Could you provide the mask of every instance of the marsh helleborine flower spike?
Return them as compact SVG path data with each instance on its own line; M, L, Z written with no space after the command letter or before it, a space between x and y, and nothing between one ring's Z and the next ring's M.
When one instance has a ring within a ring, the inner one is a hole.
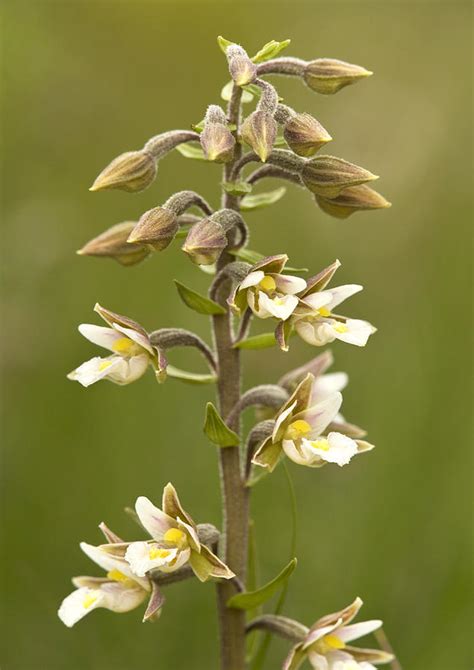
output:
M162 510L156 508L147 497L139 497L136 502L136 511L142 525L154 539L150 541L131 542L124 555L134 574L143 577L150 571L156 569L162 572L173 572L188 563L200 581L205 581L211 578L230 579L235 575L210 549L199 541L196 525L192 519L182 507L173 484L168 484L163 490Z
M119 557L113 556L92 545L82 542L80 546L84 553L107 573L105 578L80 576L72 579L73 583L77 588L63 600L58 612L59 617L67 627L71 627L90 612L98 608L105 608L115 612L127 612L139 606L150 593L152 589L149 580L141 578L133 574L127 562Z
M126 385L143 376L149 365L153 367L158 381L162 381L166 375L166 361L160 350L151 344L148 334L139 324L127 317L122 316L108 310L96 304L95 311L105 320L109 327L104 327L91 324L80 324L79 329L80 333L90 341L111 351L112 355L105 357L95 357L84 363L68 375L68 379L79 381L85 388L102 379L106 379L120 385Z
M374 664L384 664L393 661L393 655L377 649L365 649L351 646L347 643L373 632L382 626L382 620L372 620L350 625L363 603L359 597L354 602L342 610L325 616L318 620L308 631L306 637L292 648L283 665L283 670L297 670L306 658L315 670L375 670Z
M288 258L285 254L264 258L253 266L246 277L236 285L228 300L229 305L238 315L249 306L255 316L264 319L271 317L284 321L288 319L298 305L296 294L306 289L306 281L299 277L282 274Z
M346 465L354 455L372 449L373 445L361 440L355 440L341 433L333 431L325 434L327 428L337 417L342 401L342 396L338 391L311 405L311 397L313 393L314 375L308 374L276 415L273 432L261 445L253 457L252 462L271 471L275 468L283 453L295 463L311 467L320 467L328 463L335 463L341 466Z

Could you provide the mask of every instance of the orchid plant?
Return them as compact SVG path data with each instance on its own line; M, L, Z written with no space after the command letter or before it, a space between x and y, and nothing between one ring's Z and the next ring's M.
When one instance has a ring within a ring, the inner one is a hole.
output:
M254 486L287 460L312 468L348 465L353 457L373 449L361 428L346 421L340 412L347 374L326 372L334 360L327 350L274 383L241 391L241 358L246 349L273 347L287 352L293 333L310 346L322 347L336 340L363 348L376 329L367 321L338 314L338 306L363 288L357 284L331 286L341 262L336 260L310 278L304 278L304 271L289 267L286 253L268 256L250 250L246 212L273 204L286 193L284 187L268 192L253 192L260 180L275 179L295 184L310 193L322 212L343 219L358 211L385 208L391 205L368 185L377 177L363 168L336 157L318 153L332 138L314 117L285 106L267 75L282 75L298 79L318 94L332 94L373 74L362 67L333 59L302 60L279 55L290 43L270 41L251 59L242 47L223 38L217 40L226 57L231 80L220 93L228 109L210 104L202 121L189 129L165 132L149 139L141 150L122 153L100 173L90 190L118 189L138 193L154 182L161 159L174 150L190 159L223 163L222 202L216 209L195 191L179 191L135 220L118 223L85 244L78 254L113 258L126 268L166 249L176 239L182 239L182 251L211 278L207 296L176 281L179 296L190 309L211 317L212 347L193 332L179 328L163 328L149 332L135 321L96 304L95 310L107 325L81 324L80 334L109 353L91 358L67 376L86 387L104 379L123 386L139 380L151 368L159 383L170 377L185 382L216 385L217 403L207 403L203 430L217 450L221 480L223 528L193 522L170 482L164 487L161 509L146 497L138 496L132 515L146 533L140 541L125 541L101 523L105 541L95 546L81 542L82 551L107 573L103 576L73 578L75 590L62 601L58 615L69 628L97 607L125 613L148 601L142 621L157 621L165 602L162 589L181 579L214 581L217 591L221 666L222 670L262 669L271 634L292 641L282 668L294 670L307 661L317 670L373 670L375 665L387 663L400 667L384 635L377 638L382 649L364 649L347 644L382 627L380 620L351 624L362 603L359 597L343 610L320 618L311 628L282 615L283 596L275 613L262 611L267 600L280 589L284 593L297 559L293 559L272 581L262 585L252 584L247 572L249 561L250 498ZM168 352L175 347L195 347L209 368L206 375L179 369L168 363ZM240 416L248 407L255 407L255 423L243 436ZM259 320L274 324L267 332L251 335L252 324ZM255 109L244 115L244 106L255 101ZM246 166L260 163L250 173ZM254 643L263 634L261 646Z

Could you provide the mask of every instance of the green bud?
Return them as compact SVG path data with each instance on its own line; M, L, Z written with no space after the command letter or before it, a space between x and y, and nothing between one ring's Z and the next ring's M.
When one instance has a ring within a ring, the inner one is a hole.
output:
M156 207L144 213L141 217L128 238L128 243L137 244L149 244L159 251L163 250L171 243L179 229L178 217L173 211L164 207Z
M309 114L305 113L300 113L290 118L285 125L283 134L286 141L292 150L300 156L309 157L315 154L321 147L332 139L328 132L324 128L316 119Z
M336 198L330 199L316 195L315 198L319 206L323 211L331 216L342 219L346 218L358 211L385 208L391 207L391 203L376 191L365 185L360 185L344 189Z
M95 191L109 189L119 189L131 192L141 191L148 187L155 178L157 167L155 158L146 150L126 152L122 154L113 160L98 176L90 189L91 191Z
M224 228L218 223L210 218L205 218L193 225L189 232L182 249L196 265L211 265L215 263L227 245L227 237Z
M325 156L318 156L307 161L303 167L301 173L301 177L306 187L315 194L327 198L334 198L338 196L342 190L348 187L357 185L377 179L378 177L370 172L361 167L336 157L323 155Z
M149 255L150 249L146 246L138 245L134 247L128 244L127 240L136 223L133 221L128 221L122 223L116 224L88 242L76 253L80 255L103 257L109 257L114 259L124 266L134 265L142 260Z
M226 48L226 54L229 66L229 71L234 82L239 86L244 86L254 81L257 73L257 67L251 60L244 49L238 45L232 44Z
M360 66L359 66L335 59L329 59L325 58L312 61L306 64L303 76L306 84L315 92L323 94L334 94L342 88L348 85L356 83L360 80L372 75L373 73Z
M266 161L272 150L277 134L277 125L275 120L271 114L263 111L254 111L247 117L242 125L241 132L242 139L256 152L262 162Z

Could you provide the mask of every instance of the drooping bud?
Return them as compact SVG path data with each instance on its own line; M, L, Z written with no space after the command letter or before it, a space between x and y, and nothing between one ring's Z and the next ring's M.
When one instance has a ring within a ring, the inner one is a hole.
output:
M164 249L171 243L179 229L178 217L173 211L164 207L156 207L145 212L141 217L128 238L129 247L136 244L147 244L152 246L155 250L160 251Z
M207 111L205 119L205 125L200 137L200 142L207 159L215 162L222 163L230 161L233 156L235 143L235 139L227 126L227 120L223 111L219 106L211 105Z
M116 224L88 242L81 249L76 252L80 255L103 257L109 257L114 259L124 266L133 265L140 262L149 255L150 251L149 247L141 245L132 246L126 242L137 222L131 221Z
M324 58L315 60L307 63L304 72L304 78L305 82L313 91L323 94L334 94L342 88L348 85L356 83L360 80L371 76L373 73L360 66L348 63L335 59Z
M155 158L146 150L126 152L122 154L113 160L98 176L90 189L91 191L95 191L109 189L118 189L130 192L136 192L141 191L148 187L155 178L157 167Z
M252 61L244 49L238 45L233 44L227 47L226 54L228 61L229 71L234 82L239 86L244 86L254 81L257 73L257 66Z
M184 243L182 249L196 265L211 265L215 263L226 246L228 241L224 227L218 222L209 217L202 220L192 226Z
M283 134L286 141L292 150L300 156L309 157L315 154L321 147L332 139L328 132L325 129L316 119L309 114L305 113L294 114L286 123Z
M358 211L392 207L390 203L380 194L366 185L360 185L344 189L335 199L329 199L321 196L315 195L316 202L323 211L331 216L342 219L346 218Z
M247 117L242 125L241 132L242 139L250 146L259 157L262 162L265 162L272 150L277 134L277 124L271 113L260 111L254 111Z
M306 162L301 171L301 177L306 187L315 194L327 198L334 198L339 195L342 190L348 187L359 185L379 178L367 170L361 167L339 158L331 156L318 156Z

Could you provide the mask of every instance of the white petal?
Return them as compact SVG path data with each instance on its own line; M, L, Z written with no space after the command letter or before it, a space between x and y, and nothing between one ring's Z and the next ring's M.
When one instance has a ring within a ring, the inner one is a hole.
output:
M334 332L336 338L347 343L359 346L365 346L371 334L373 334L376 330L371 324L365 321L357 319L347 319L345 323L348 330L343 333Z
M265 308L264 303L269 300L267 295L261 291L258 292L258 311L256 307L257 302L255 298L255 294L254 291L247 291L247 302L254 315L262 319L273 317L272 313ZM261 302L263 297L263 303Z
M138 586L130 588L121 583L113 582L108 582L100 587L101 593L105 596L100 606L119 613L127 612L139 606L147 595L148 592Z
M319 310L321 307L325 307L329 305L332 299L332 293L328 290L316 292L302 298L303 304L309 307L315 311Z
M308 659L310 662L314 670L329 670L329 666L326 657L314 651L310 651L308 655Z
M298 298L293 295L278 296L271 298L261 291L259 294L259 310L255 313L262 318L266 318L262 314L270 315L283 321L289 318L298 304Z
M160 570L167 573L172 572L178 569L184 565L188 562L191 554L191 549L188 547L181 550L179 549L174 562L167 563L161 566Z
M307 435L307 439L314 439L319 436L332 421L339 411L342 403L342 393L336 392L322 401L295 415L294 419L304 419L311 427L311 432Z
M175 547L165 550L170 553L165 556L151 558L150 554L156 546L152 543L144 542L132 542L129 546L126 552L125 557L129 564L133 573L140 577L144 577L149 570L156 569L160 569L172 562L177 556L178 551Z
M119 376L125 374L127 370L127 365L125 360L118 356L114 356L107 358L95 357L85 362L77 368L67 375L68 379L77 381L86 388L102 379L107 378L112 374Z
M80 324L78 328L79 332L87 339L91 342L97 345L113 351L113 344L119 339L123 337L112 328L94 325L95 324Z
M316 378L313 383L312 390L311 400L316 403L326 398L336 391L341 391L348 385L348 375L344 372L336 372L322 375Z
M105 599L105 595L98 589L83 587L74 591L63 600L58 611L58 615L61 620L66 626L71 627L91 611L101 606Z
M345 642L349 642L358 638L366 635L380 628L383 623L381 620L372 620L345 626L338 631L338 637Z
M176 528L177 525L175 520L158 508L145 496L141 496L137 498L135 505L135 509L141 523L151 536L152 537L157 540L161 540L165 532L171 528Z
M305 319L296 321L295 326L295 330L302 339L313 346L323 346L335 340L336 338L336 334L333 328L327 323L323 321L309 321Z
M107 376L108 379L113 382L120 385L126 385L132 383L144 375L150 363L150 359L147 353L131 357L130 359L121 359L123 363L122 367L117 366L112 369Z
M348 298L364 289L361 285L351 284L337 287L331 288L329 291L332 296L330 303L328 305L328 309L333 310L337 306Z
M275 274L271 274L271 277L274 279L277 289L284 294L296 294L304 290L307 285L306 281L302 278L294 276L288 275Z
M263 271L256 271L248 274L240 284L239 287L239 291L250 287L255 286L263 279L265 275Z
M327 450L325 449L314 448L314 452L324 461L338 464L339 466L343 466L349 463L351 459L358 451L356 442L350 438L340 433L331 432L327 438L329 447Z

